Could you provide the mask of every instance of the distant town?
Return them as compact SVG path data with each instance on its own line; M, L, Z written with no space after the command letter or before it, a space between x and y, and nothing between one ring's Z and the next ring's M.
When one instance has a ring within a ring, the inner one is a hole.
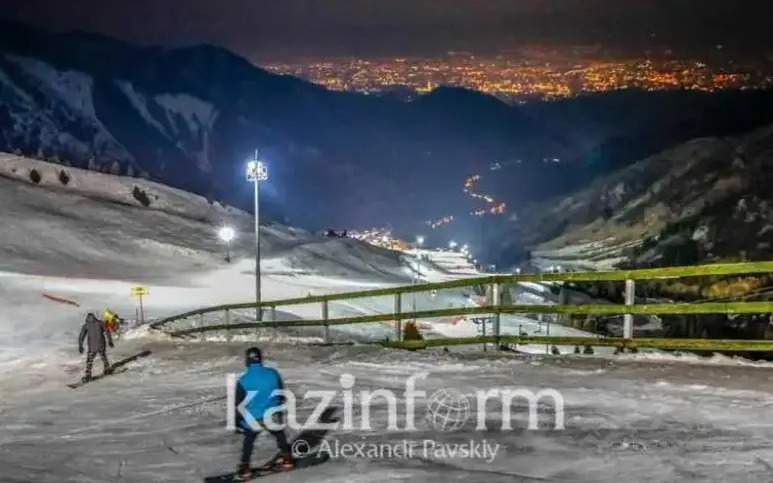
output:
M579 94L633 88L648 90L664 90L679 89L707 91L766 88L773 86L773 70L768 61L742 62L712 53L710 61L698 58L678 59L669 56L604 59L592 56L567 56L531 50L528 54L480 56L465 52L453 52L437 57L408 57L373 59L336 58L262 64L263 67L275 73L297 76L334 90L373 93L396 91L408 96L428 92L439 86L455 86L481 91L508 101L519 101L533 99L551 100L575 96ZM716 46L714 50L721 51L722 46Z

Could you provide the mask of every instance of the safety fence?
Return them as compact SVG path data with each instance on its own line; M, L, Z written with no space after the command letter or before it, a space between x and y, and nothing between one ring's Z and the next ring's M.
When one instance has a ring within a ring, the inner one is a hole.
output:
M730 351L773 351L773 341L749 340L634 338L633 315L767 314L773 313L773 302L724 302L635 304L636 282L693 277L755 275L773 273L773 261L612 271L494 275L361 291L267 301L258 305L253 302L229 304L203 308L172 316L152 323L150 327L178 337L211 332L269 328L322 327L325 342L330 341L330 327L378 323L394 323L394 334L383 344L387 347L413 349L428 347L473 344L541 344L585 346L612 346L625 349L651 348L673 350ZM506 314L623 315L623 337L514 336L502 333L500 319ZM605 282L609 281L625 282L625 304L581 305L570 304L542 305L502 303L503 287L526 282L551 284L571 282ZM428 339L421 341L403 341L403 321L450 317L464 317L487 316L492 320L492 334L478 337ZM484 305L403 311L409 294L454 289L469 289L476 288L487 294ZM374 297L393 297L393 310L383 313L337 317L330 317L330 303ZM277 309L282 307L319 304L319 317L290 320L277 320ZM256 310L255 321L232 322L232 312L247 309ZM222 313L215 323L206 322L204 315ZM179 322L192 319L197 322L186 328L175 327Z

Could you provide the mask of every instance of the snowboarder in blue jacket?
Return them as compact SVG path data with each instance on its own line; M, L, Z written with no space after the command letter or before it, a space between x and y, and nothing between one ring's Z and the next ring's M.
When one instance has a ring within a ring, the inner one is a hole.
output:
M247 349L245 357L246 370L239 379L236 388L236 421L237 431L242 432L244 437L240 464L237 472L245 479L249 479L251 475L250 463L255 441L259 433L267 430L275 439L280 452L277 458L267 464L265 469L274 469L287 470L292 469L293 463L287 438L283 430L272 430L265 424L269 419L281 423L282 414L274 409L284 404L284 397L276 391L283 391L283 382L277 370L263 366L262 354L259 348L254 347ZM242 412L239 408L245 400L248 400Z

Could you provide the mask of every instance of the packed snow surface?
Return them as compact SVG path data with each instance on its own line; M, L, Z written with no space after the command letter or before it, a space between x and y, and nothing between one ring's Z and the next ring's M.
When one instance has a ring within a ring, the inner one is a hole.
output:
M474 404L464 426L454 432L435 429L425 421L426 398L417 399L417 430L388 429L388 406L382 399L371 407L371 430L341 429L328 433L330 444L422 445L424 441L449 445L474 441L501 445L495 458L451 456L419 451L410 458L384 458L355 455L334 458L323 466L272 477L275 481L374 482L400 480L430 482L486 482L541 481L574 482L704 481L719 482L769 481L773 455L773 405L770 366L752 367L730 363L707 364L696 361L649 361L576 357L556 358L463 350L396 352L369 346L323 347L275 342L261 343L268 364L281 370L288 388L300 398L299 419L306 419L314 408L317 398L302 399L312 390L336 390L333 406L342 407L341 375L352 374L357 401L359 391L387 388L402 396L407 377L425 372L429 374L416 385L430 397L442 388L472 398L475 391L508 388L555 389L564 397L565 429L555 430L555 405L549 398L540 402L538 429L528 430L526 400L517 400L512 407L512 430L502 430L498 406L487 406L487 431L474 429L480 409ZM51 364L44 360L0 381L4 397L0 403L4 429L0 435L0 465L4 481L79 482L85 481L190 482L234 469L238 461L239 437L226 430L225 375L241 371L245 342L199 344L138 339L121 341L111 356L116 359L149 349L154 355L132 364L128 371L73 391L63 385L79 377L81 362L74 354L65 364ZM276 452L271 438L261 437L255 452L256 464L269 458ZM402 397L398 406L400 419L406 416ZM355 404L355 422L363 415Z

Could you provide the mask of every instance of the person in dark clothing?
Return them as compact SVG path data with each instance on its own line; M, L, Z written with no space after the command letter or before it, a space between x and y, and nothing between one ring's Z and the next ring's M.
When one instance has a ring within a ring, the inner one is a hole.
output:
M106 330L104 323L96 317L93 313L89 313L86 318L79 335L78 343L80 355L84 353L84 349L83 344L85 339L88 348L85 374L81 381L88 382L92 377L92 368L95 356L99 354L104 365L103 374L110 374L112 371L106 353L106 338L108 346L112 348L114 346L110 332Z
M255 441L260 432L267 431L275 438L280 453L277 459L267 464L265 469L277 468L283 470L291 469L293 465L289 444L284 430L271 430L265 425L268 418L276 418L276 422L281 423L282 414L275 411L267 415L267 412L280 406L284 403L284 397L274 391L283 391L283 383L279 374L275 369L264 367L262 363L262 352L256 347L251 347L246 352L245 362L247 368L240 378L236 387L236 407L238 408L248 396L252 396L245 408L244 412L237 410L236 416L237 430L242 433L244 437L240 462L237 472L245 479L251 478L251 458Z

